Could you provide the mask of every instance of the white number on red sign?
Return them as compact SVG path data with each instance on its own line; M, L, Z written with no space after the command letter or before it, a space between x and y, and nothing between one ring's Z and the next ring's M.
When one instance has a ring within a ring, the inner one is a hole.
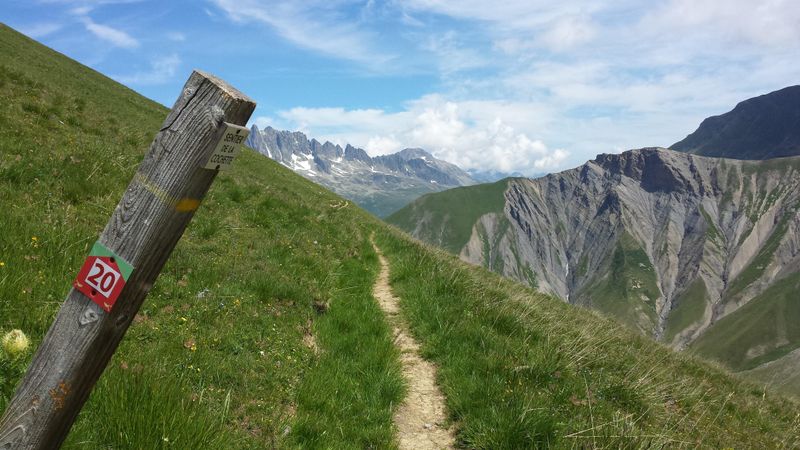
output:
M95 289L105 297L108 298L121 276L121 274L100 259L96 259L93 266L90 271L85 280L87 284Z

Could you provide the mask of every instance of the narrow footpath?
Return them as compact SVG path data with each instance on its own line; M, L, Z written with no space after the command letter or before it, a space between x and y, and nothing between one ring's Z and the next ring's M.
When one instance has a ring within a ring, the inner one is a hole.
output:
M400 316L399 299L392 294L389 282L389 267L388 262L373 240L373 246L380 260L381 270L373 289L373 293L393 329L396 344L401 352L401 361L408 388L408 393L403 403L396 411L394 421L398 431L398 440L400 449L452 449L454 444L453 433L443 426L446 419L444 397L435 382L435 366L419 356L419 346L410 333L407 326Z

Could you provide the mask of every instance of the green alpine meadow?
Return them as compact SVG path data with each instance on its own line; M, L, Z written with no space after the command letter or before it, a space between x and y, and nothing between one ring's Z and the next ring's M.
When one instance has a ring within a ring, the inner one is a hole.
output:
M541 195L541 191L517 178L477 187L462 187L427 196L408 209L436 203L435 224L442 250L401 232L416 223L407 209L389 218L395 227L266 156L245 147L228 171L220 172L71 429L63 449L400 449L403 438L397 418L415 386L392 327L407 328L419 356L436 368L432 379L443 398L441 423L424 425L449 430L455 449L570 448L800 448L800 404L784 394L734 374L707 355L736 370L758 370L763 362L787 354L800 339L796 330L798 277L779 279L697 339L688 339L710 313L708 294L712 288L696 277L675 293L675 308L664 318L657 301L663 289L656 281L650 246L643 246L637 230L617 230L605 251L573 261L573 274L607 268L603 275L578 277L579 306L534 289L557 285L551 276L522 268L525 255L510 253L486 263L505 244L485 231L512 230L514 217L502 203L516 182L516 194ZM0 415L5 410L91 248L126 188L169 109L7 27L0 24L0 338ZM761 166L725 163L730 184L751 182L727 202L749 197L753 229L765 229L756 214L773 214L769 237L790 226L788 190L759 197L767 186ZM748 247L763 262L742 265L737 296L758 291L781 246L768 238ZM688 214L704 230L696 245L721 253L724 246L717 208ZM390 288L398 300L397 320L387 317L373 292L382 267L373 242L387 258ZM454 256L470 241L484 263L471 265ZM653 149L633 159L670 160L674 152ZM571 223L552 223L553 240L570 234ZM785 333L753 318L782 316ZM789 176L798 170L793 159L771 171ZM665 344L683 339L693 351L679 353ZM515 281L487 269L520 269ZM626 199L601 198L612 212ZM619 313L616 320L580 304ZM661 343L641 331L658 332ZM683 192L699 187L687 181ZM446 205L464 206L448 213Z

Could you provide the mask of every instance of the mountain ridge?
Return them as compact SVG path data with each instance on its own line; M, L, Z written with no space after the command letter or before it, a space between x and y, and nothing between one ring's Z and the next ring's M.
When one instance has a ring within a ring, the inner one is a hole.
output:
M701 155L739 159L765 159L800 155L800 85L795 85L742 101L727 113L706 118L695 131L682 140L669 147L674 150Z
M344 147L327 141L323 144L300 132L280 131L268 126L262 129L252 125L247 145L309 179L325 186L381 217L393 212L424 193L441 191L453 187L474 184L474 180L465 172L453 164L440 160L421 148L407 148L393 154L370 157L365 150L348 144Z

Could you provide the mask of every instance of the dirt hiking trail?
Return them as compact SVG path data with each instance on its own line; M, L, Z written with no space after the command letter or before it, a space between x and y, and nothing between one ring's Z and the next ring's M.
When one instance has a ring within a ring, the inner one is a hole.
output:
M419 356L419 346L410 333L407 326L400 316L399 299L392 294L389 282L389 267L388 262L373 240L373 246L380 260L381 270L373 289L373 293L393 329L395 344L401 351L401 362L408 389L407 396L394 415L394 420L398 433L399 449L453 449L454 439L452 432L444 427L446 416L443 396L435 382L435 366Z

